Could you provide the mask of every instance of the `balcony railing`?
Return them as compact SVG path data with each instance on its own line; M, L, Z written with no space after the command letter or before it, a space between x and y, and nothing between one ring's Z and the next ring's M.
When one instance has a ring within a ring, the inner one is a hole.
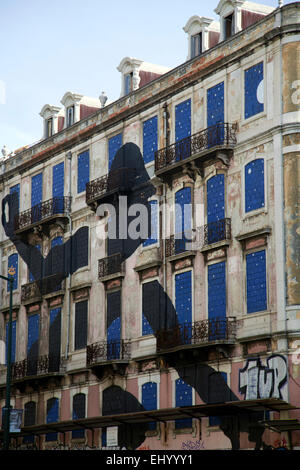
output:
M203 226L203 244L204 246L226 240L231 240L231 218L226 218L216 221L212 222Z
M236 335L236 319L233 317L227 317L226 319L204 320L192 323L186 323L178 325L172 329L162 329L157 332L157 351L164 351L182 346L208 344L218 342L234 342Z
M236 125L228 123L219 123L192 135L162 149L155 152L155 171L162 170L199 153L206 151L206 150L210 152L216 147L227 148L232 148L236 143Z
M103 341L91 344L87 346L87 366L95 365L107 362L114 360L130 360L131 354L131 345L130 341L121 339L119 340L107 341Z
M28 377L45 375L53 373L62 372L62 360L60 356L47 355L43 355L36 358L37 359L28 358L18 362L12 364L12 380L20 380Z
M192 231L187 231L185 232L170 236L166 241L166 257L170 257L179 254L183 253L192 249Z
M122 272L123 268L122 267L122 257L121 253L117 253L105 258L99 260L98 263L98 278L101 279L104 277L121 272Z
M90 182L86 186L86 203L90 204L96 201L105 197L110 194L117 192L126 192L132 189L136 175L136 169L132 168L118 168L120 169L113 170L108 174L101 177Z
M61 281L62 276L60 273L55 275L49 276L36 281L31 282L21 286L21 301L24 302L29 301L33 299L38 298L49 293L64 289L64 281Z
M46 201L40 203L27 210L16 215L14 223L15 232L23 231L35 225L43 223L52 219L56 217L60 217L65 216L70 212L71 201L71 197L66 196L64 197L55 197Z

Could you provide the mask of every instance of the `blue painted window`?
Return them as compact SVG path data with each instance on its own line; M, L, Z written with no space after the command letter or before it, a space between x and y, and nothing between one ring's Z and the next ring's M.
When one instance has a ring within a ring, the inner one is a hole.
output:
M52 269L51 271L53 275L60 273L62 270L62 259L54 254L54 256L52 256ZM51 249L57 246L59 246L63 244L63 238L60 236L56 236L51 242ZM54 285L52 290L57 291L61 289L61 283L60 283L55 286Z
M18 254L15 253L15 254L10 255L8 259L8 277L13 277L13 290L16 290L18 287ZM7 280L7 292L9 292L10 288L10 284Z
M90 166L89 151L86 151L78 155L78 164L77 185L77 193L80 193L86 190L86 185L89 181L90 175Z
M247 313L251 313L266 310L267 308L267 299L266 276L266 254L265 250L264 250L246 255L246 265L247 287Z
M245 70L244 80L245 96L245 119L264 111L264 88L263 81L264 77L263 66L263 62L260 63Z
M42 173L40 173L32 177L31 182L31 205L32 207L42 202L42 187L43 177Z
M221 424L221 420L219 416L210 416L209 419L209 426L217 426ZM220 372L221 375L226 384L228 383L227 380L227 374L224 372Z
M157 383L153 382L148 382L142 385L142 404L144 408L148 411L157 409ZM148 429L151 430L155 430L156 428L156 423L151 421L148 425Z
M188 271L175 275L175 306L178 318L178 322L181 326L181 336L183 344L188 344L191 342L192 324L192 271Z
M154 155L157 150L158 146L158 120L156 115L143 123L143 153L144 163L146 164L154 160Z
M35 359L38 355L39 330L39 314L33 314L35 315L30 315L28 318L28 330L27 351L27 356L30 357L35 357Z
M251 211L259 209L265 206L265 202L264 175L264 159L256 159L249 163L245 167L245 212L247 213Z
M221 220L225 218L225 187L224 174L220 174L214 176L207 181L207 223L215 222Z
M46 422L47 424L52 423L58 422L59 412L59 402L58 398L52 398L48 400L47 401L47 411ZM47 442L52 441L56 441L58 437L58 433L47 433L46 436L46 440Z
M186 250L186 243L191 239L192 219L191 187L186 187L176 192L175 197L175 236L176 234L175 243L175 254L181 253Z
M50 312L49 338L49 371L55 372L59 371L60 365L61 341L61 308L57 308L55 309L51 309Z
M192 406L192 387L184 382L181 378L180 378L175 381L175 406L178 407L188 406ZM189 428L193 427L192 426L192 419L188 418L184 419L175 420L175 429Z
M208 265L208 318L210 322L209 337L210 340L217 340L225 338L226 332L226 266L224 262Z
M224 82L222 82L207 90L207 127L213 126L218 123L224 123Z
M118 150L121 148L122 144L122 133L120 133L110 138L108 142L108 146L109 162L109 169L110 169L114 158Z
M148 203L151 209L151 235L143 244L144 247L157 243L158 237L158 202L153 200Z
M88 301L84 300L75 304L75 328L74 349L77 350L85 348L87 343L87 333L88 311Z
M31 402L27 402L24 407L24 426L31 426L36 424L36 403L32 401ZM34 436L25 436L23 439L23 443L33 443L34 441Z
M43 196L43 187L42 189L43 181L43 177L42 173L40 173L31 178L31 207L34 208L31 212L32 212L31 216L32 222L37 222L41 220L42 213L41 210L41 204Z
M16 193L17 195L17 207L19 212L20 200L20 184L18 184L16 185L11 187L10 190L10 194Z
M121 290L107 294L107 340L108 344L107 349L107 355L108 359L116 359L120 358L121 349Z
M30 271L29 274L29 281L30 283L35 281L35 279L32 273ZM39 245L35 245L35 249L36 247L40 252L41 250L41 246Z
M191 135L191 100L189 99L175 106L175 143Z
M16 352L16 320L12 321L12 334L11 353L11 362L13 363L15 362ZM9 325L7 322L6 327L6 349L5 354L6 352L5 360L5 364L7 364L8 348L8 331Z
M101 443L102 447L106 447L107 443L107 433L106 428L101 428Z
M86 399L86 395L82 393L80 393L73 396L73 410L72 419L74 420L78 419L85 418ZM79 429L77 430L73 430L72 433L72 438L84 438L85 434L85 430L83 429Z
M53 204L53 213L58 214L64 212L64 202L63 198L64 194L64 162L61 162L53 167L52 174L52 195L54 199Z

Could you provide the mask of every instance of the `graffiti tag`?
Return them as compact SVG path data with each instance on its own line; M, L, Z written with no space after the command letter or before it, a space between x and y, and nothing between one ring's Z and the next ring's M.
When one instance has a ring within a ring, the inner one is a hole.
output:
M287 366L286 359L280 355L273 355L266 359L266 366L262 365L260 358L248 359L245 367L239 371L239 389L240 393L245 395L245 399L250 399L269 398L273 397L287 400Z

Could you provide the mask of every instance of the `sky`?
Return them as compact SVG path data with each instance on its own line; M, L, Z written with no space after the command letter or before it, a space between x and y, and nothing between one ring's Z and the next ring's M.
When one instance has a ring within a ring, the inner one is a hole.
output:
M187 60L187 35L182 29L191 16L196 15L218 19L214 11L219 0L209 2L197 0L153 0L149 2L133 0L50 0L0 0L0 152L4 144L11 151L41 139L43 124L39 113L45 104L61 106L60 100L67 91L76 92L87 96L98 97L104 90L111 102L120 97L121 83L121 75L116 68L125 56L134 57L148 62L173 68ZM257 0L257 3L278 7L278 0ZM293 1L284 1L285 5Z

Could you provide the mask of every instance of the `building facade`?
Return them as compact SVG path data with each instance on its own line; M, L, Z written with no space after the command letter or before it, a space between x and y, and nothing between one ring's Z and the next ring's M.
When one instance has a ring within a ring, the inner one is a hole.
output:
M137 449L253 449L281 443L292 449L300 446L299 411L276 408L276 399L299 408L300 366L300 265L299 174L300 162L300 2L275 9L240 0L221 0L215 11L220 17L220 22L193 15L184 28L188 38L188 61L171 71L127 57L118 68L122 75L121 99L102 107L100 101L69 92L62 99L63 108L45 105L40 113L44 121L43 140L1 160L0 185L4 216L0 230L0 262L2 275L13 274L12 371L12 407L23 410L23 435L17 439L20 446L36 446L45 449L61 445L67 448L84 443L101 449L109 446L112 427L118 426L118 446ZM103 237L103 226L111 222L98 211L103 202L118 206L122 197L135 193L134 203L146 199L151 212L151 234L136 241L108 240ZM9 287L2 280L0 328L0 408L5 406ZM233 401L242 406L269 398L269 407L255 407L257 415L221 407ZM143 413L140 420L128 421L128 413ZM104 422L103 416L124 415L123 419ZM290 419L294 427L283 427L283 420ZM158 410L170 410L169 418L160 414ZM163 207L173 208L167 215Z

